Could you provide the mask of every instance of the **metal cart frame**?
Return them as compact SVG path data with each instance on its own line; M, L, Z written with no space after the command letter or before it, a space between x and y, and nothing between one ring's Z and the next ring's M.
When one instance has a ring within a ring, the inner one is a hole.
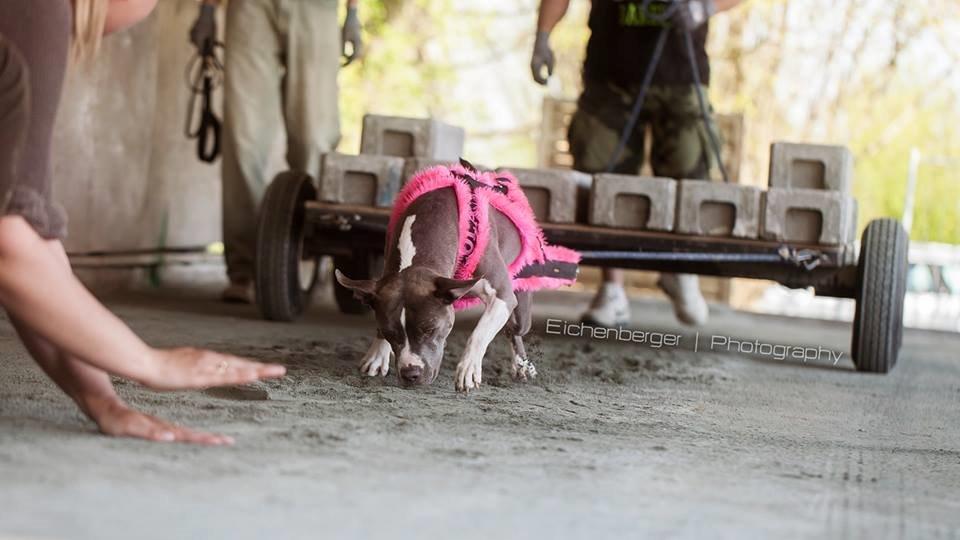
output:
M573 224L541 224L549 242L584 251L583 265L688 273L726 277L769 279L792 288L813 286L817 294L855 299L856 305L851 351L857 370L884 374L895 366L902 338L903 303L906 287L908 238L902 226L893 218L870 221L862 236L858 254L855 246L787 245L772 241L684 235ZM258 229L256 276L257 303L267 320L293 321L304 311L317 281L318 257L332 255L336 266L353 278L377 277L382 271L382 255L390 209L320 202L312 177L304 173L290 171L279 174L265 194ZM342 313L363 313L366 308L335 282L335 298ZM671 259L669 254L701 254L691 260ZM632 254L661 254L663 258L637 259ZM601 256L596 249L619 250Z

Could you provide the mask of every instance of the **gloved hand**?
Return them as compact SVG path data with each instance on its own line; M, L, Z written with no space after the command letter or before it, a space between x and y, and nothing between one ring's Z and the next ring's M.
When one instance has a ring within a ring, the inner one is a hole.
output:
M546 85L547 81L552 74L555 66L555 59L554 54L549 45L549 32L545 31L538 31L534 45L531 63L531 69L534 81L542 85ZM548 72L545 78L542 72L545 67Z
M355 59L361 57L362 50L361 24L357 14L357 10L356 6L348 7L347 13L342 30L342 53L346 60L344 66L348 65ZM348 42L352 47L352 51L348 56L347 52L347 47Z
M200 7L199 15L191 29L190 34L190 40L197 48L201 52L205 50L207 46L212 47L217 38L216 6L208 3L202 3Z
M679 0L673 14L672 20L675 30L682 32L689 32L695 30L705 23L710 17L716 13L716 8L713 0Z

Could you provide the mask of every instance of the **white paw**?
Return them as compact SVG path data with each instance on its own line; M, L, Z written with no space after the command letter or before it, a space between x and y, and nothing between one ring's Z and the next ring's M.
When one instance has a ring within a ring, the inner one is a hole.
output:
M524 381L535 378L537 374L536 366L528 359L521 357L518 355L514 355L512 363L512 375L515 381Z
M479 387L481 383L482 361L474 361L465 358L459 362L456 369L455 384L456 391L465 392Z
M361 372L369 376L386 376L389 371L392 351L388 342L383 339L376 339L362 360L360 368Z

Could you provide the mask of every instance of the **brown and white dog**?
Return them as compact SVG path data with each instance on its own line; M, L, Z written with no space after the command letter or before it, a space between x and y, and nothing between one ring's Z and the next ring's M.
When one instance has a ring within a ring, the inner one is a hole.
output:
M527 201L514 178L508 173L479 171L463 160L459 165L427 169L412 177L397 197L387 234L384 273L380 280L353 280L336 271L337 281L374 309L378 328L376 338L361 362L361 371L370 376L389 374L391 355L396 356L399 378L404 385L430 384L438 376L447 337L454 325L455 309L482 301L484 309L456 368L455 387L460 392L480 387L484 355L493 338L503 329L512 346L511 373L517 381L535 377L536 369L527 357L522 339L531 328L531 290L568 284L575 280L579 255L568 249L546 245Z

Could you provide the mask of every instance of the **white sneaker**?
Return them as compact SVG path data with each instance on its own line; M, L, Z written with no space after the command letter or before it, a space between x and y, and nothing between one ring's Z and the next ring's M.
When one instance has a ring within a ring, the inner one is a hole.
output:
M603 283L591 303L590 308L581 316L581 320L585 323L608 327L620 326L629 324L631 315L629 301L622 286L615 283Z
M657 284L672 300L677 319L686 324L696 326L706 323L709 313L709 308L700 290L698 276L693 274L681 274L661 273Z

